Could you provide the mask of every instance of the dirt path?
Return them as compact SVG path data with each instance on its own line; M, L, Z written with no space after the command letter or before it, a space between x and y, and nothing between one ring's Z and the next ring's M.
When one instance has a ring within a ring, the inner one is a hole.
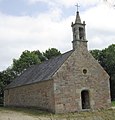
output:
M0 111L0 120L48 120L47 118L44 118L44 117L29 116L30 115L24 114L24 113L20 113L20 112L14 112L14 111L6 111L4 110L4 111ZM50 120L50 119L49 120Z

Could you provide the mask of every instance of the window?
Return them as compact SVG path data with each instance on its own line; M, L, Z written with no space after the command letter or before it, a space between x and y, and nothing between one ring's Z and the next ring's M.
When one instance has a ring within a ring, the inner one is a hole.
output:
M87 72L87 70L85 69L83 69L83 73L86 74Z

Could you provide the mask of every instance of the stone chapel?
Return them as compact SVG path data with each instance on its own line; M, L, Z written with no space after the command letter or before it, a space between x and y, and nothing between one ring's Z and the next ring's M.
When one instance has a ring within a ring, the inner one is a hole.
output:
M75 22L71 24L73 35L73 42L72 40L73 49L63 54L37 65L32 66L23 72L23 73L7 86L4 92L4 106L8 106L31 107L35 107L55 113L64 113L71 112L88 110L105 109L110 107L111 105L110 90L109 80L109 76L96 60L93 57L88 51L87 46L86 34L85 29L85 22L84 20L82 24L80 17L79 12L77 10Z

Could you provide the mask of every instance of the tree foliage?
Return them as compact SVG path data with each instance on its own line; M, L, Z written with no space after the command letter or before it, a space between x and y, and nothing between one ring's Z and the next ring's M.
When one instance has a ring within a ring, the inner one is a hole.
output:
M115 72L115 44L110 45L109 47L102 50L93 50L89 52L94 56L94 58L98 60L99 62L107 72L109 75L112 74L114 74Z
M58 49L52 48L47 50L42 54L44 55L46 59L49 59L53 57L57 56L61 54L60 51L56 50Z
M21 54L21 55L19 59L13 59L13 64L12 68L16 75L17 77L19 75L25 70L32 65L37 64L39 64L41 62L38 56L38 55L33 52L31 52L27 50L25 51Z

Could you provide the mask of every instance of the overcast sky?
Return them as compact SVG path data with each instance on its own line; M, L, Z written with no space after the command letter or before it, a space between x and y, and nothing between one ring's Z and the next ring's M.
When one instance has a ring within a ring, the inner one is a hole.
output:
M110 3L102 2L104 0L0 0L0 71L4 70L12 64L12 59L15 58L19 58L19 57L24 50L37 50L44 51L49 48L56 48L62 52L62 53L72 49L72 43L71 45L72 37L71 22L75 22L76 9L75 4L78 3L80 4L80 8L79 8L81 20L86 22L86 32L88 43L88 49L102 49L112 44L115 44L115 8L112 6L115 0L108 0L109 2Z

